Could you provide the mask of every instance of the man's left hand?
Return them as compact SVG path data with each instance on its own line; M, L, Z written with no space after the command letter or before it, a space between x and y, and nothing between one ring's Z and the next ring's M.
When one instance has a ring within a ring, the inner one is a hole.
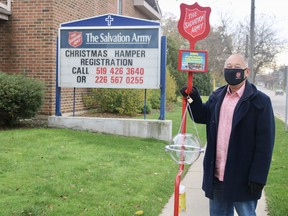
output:
M261 192L262 188L263 190L264 185L259 183L253 182L249 181L251 182L248 182L248 185L250 189L250 192L253 194L260 192Z

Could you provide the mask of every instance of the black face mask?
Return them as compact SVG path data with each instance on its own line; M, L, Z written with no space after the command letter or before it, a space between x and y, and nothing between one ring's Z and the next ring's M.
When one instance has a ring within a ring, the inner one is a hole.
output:
M231 85L235 85L240 84L244 79L245 81L246 77L244 77L244 71L248 68L243 69L233 68L230 69L226 68L224 70L224 76L227 83Z

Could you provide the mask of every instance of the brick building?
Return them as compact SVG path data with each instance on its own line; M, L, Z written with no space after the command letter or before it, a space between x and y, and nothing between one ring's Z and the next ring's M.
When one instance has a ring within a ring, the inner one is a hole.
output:
M23 73L28 76L44 81L46 85L45 94L45 101L41 110L40 114L51 115L55 114L55 91L56 69L56 43L59 25L61 23L84 18L97 16L109 13L116 14L150 20L160 20L161 14L157 0L64 0L60 1L56 0L0 0L0 71L8 73ZM61 108L63 113L72 111L73 89L62 89L62 93ZM76 90L76 107L78 111L84 108L81 99L81 94L86 89Z

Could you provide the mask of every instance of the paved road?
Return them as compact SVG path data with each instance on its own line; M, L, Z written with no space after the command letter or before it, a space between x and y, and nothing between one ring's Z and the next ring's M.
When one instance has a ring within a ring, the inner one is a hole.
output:
M285 122L285 118L286 104L286 96L285 92L284 95L275 95L275 91L262 87L257 86L257 88L266 94L271 98L273 108L275 116L276 116Z

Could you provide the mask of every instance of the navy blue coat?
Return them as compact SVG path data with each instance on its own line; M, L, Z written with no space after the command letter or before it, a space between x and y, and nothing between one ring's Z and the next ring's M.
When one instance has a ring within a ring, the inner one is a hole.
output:
M251 193L248 186L248 181L256 182L265 185L266 183L271 161L275 135L275 121L271 101L269 97L260 91L252 84L246 81L246 86L243 94L235 108L232 124L231 135L229 143L228 152L223 183L224 187L223 192L223 199L231 201L245 201L259 199L261 196L261 192L254 194ZM219 115L222 102L227 90L227 86L224 86L211 93L207 102L203 103L197 91L191 95L193 100L190 106L192 110L194 121L198 123L206 124L207 145L204 158L203 182L202 187L205 192L206 197L213 199L213 184L215 165L217 131Z

